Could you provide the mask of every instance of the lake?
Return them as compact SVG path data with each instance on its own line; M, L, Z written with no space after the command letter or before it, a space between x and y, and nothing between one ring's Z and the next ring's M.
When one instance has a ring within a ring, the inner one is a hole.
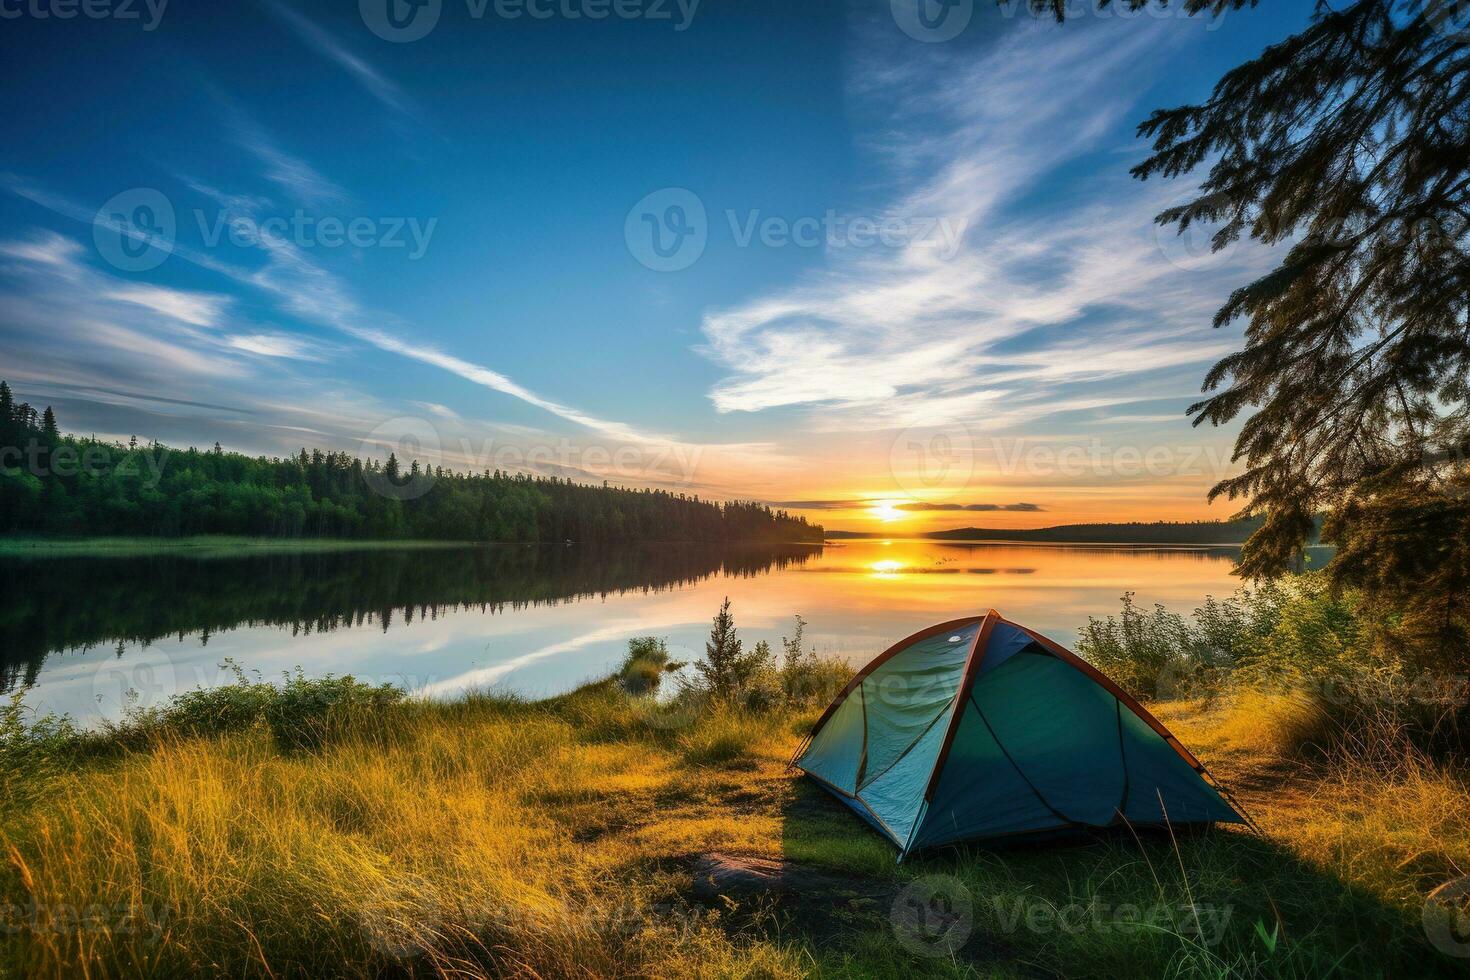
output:
M992 608L1071 647L1089 616L1116 612L1125 589L1186 614L1208 595L1225 596L1239 584L1230 574L1235 548L1041 545L915 540L853 540L821 545L725 550L659 545L593 551L576 546L493 546L272 553L240 556L24 557L0 561L0 689L26 691L26 703L92 725L120 714L130 690L145 707L185 689L230 682L226 659L269 680L299 666L307 675L346 674L440 696L491 686L544 697L604 675L619 662L629 636L665 636L676 660L700 657L712 616L726 594L746 644L765 638L777 649L797 613L808 619L808 646L861 663L917 628Z

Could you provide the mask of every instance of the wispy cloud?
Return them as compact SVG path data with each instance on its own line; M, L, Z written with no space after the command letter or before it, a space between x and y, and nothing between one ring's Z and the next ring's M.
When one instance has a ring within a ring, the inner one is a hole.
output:
M1042 512L1045 508L1033 503L965 503L913 501L894 505L894 509L913 512L936 512L955 511L978 512ZM888 497L865 498L794 500L769 502L769 506L795 510L808 510L831 511L869 508L892 499Z
M445 370L474 383L511 396L563 419L617 440L630 443L669 443L679 441L672 436L650 432L624 423L603 419L541 396L527 389L500 372L447 353L425 343L407 341L376 329L357 327L344 327L351 335L380 348Z
M1136 183L1123 174L1081 177L1078 165L1133 109L1123 87L1109 83L1166 51L1174 34L1135 23L1125 35L1110 24L1063 32L1030 23L1012 25L987 55L919 54L906 45L901 61L882 51L857 65L856 96L888 113L884 150L898 191L891 206L873 218L944 219L969 230L952 258L918 242L883 251L832 250L827 270L792 287L705 316L706 353L730 372L709 393L717 412L756 412L786 405L808 409L807 428L829 431L860 431L964 423L999 431L1111 397L1133 377L1214 359L1231 349L1230 337L1208 334L1208 313L1224 294L1219 275L1187 275L1167 260L1156 240L1152 217L1179 189Z
M438 403L421 401L414 401L413 404L418 407L431 414L440 418L456 420L460 418L459 414L447 406Z
M317 347L304 339L283 334L250 334L248 335L235 335L225 338L229 347L248 353L267 357L303 360L321 360Z
M228 297L212 294L192 292L154 285L138 284L112 289L103 294L103 298L135 304L186 323L203 327L211 327L217 325L222 311L229 301Z
M207 253L175 242L172 255L273 296L284 310L306 322L329 327L377 349L437 367L473 383L517 399L603 437L630 445L667 447L684 454L686 459L712 447L732 464L757 459L770 460L769 447L758 443L729 443L711 447L685 442L670 434L661 433L595 415L538 394L492 368L449 353L429 343L392 333L378 324L386 318L365 312L348 286L294 243L278 237L262 236L255 242L264 255L263 264L252 269L224 262ZM97 215L62 197L15 178L6 182L12 191L56 212L92 225ZM141 291L122 298L150 300L156 307L169 306L172 315L187 313L196 321L205 317L206 310L171 301L160 291ZM52 243L40 246L43 256L64 255L64 247ZM261 146L274 146L261 133ZM285 350L277 340L273 349ZM259 131L247 123L246 131Z
M38 263L69 273L77 256L82 252L82 245L55 232L41 232L28 239L5 242L0 242L0 255L29 262Z
M974 512L1040 512L1046 509L1039 505L1027 502L1004 504L981 503L915 502L896 504L895 509L913 512L942 512L951 511Z
M265 6L311 49L339 66L383 105L399 113L412 114L417 110L401 88L363 58L349 50L344 44L318 25L290 7L272 0L266 0Z
M349 201L351 197L346 190L323 175L304 160L281 149L272 139L256 126L242 121L237 125L236 142L257 157L264 166L262 176L285 192L293 200L317 207ZM248 199L236 195L234 199L237 205L244 204Z

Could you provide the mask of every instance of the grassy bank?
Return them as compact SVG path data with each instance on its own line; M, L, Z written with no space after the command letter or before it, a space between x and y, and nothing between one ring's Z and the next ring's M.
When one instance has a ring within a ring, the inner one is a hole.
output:
M1161 703L1159 713L1236 791L1266 837L1231 829L1180 839L1120 839L1066 847L946 850L896 865L892 848L784 764L817 708L695 711L659 705L607 681L540 704L483 695L430 705L342 682L300 681L279 692L243 684L233 695L193 698L123 729L91 736L6 722L9 786L0 807L0 908L9 903L0 937L0 976L238 975L793 976L1431 976L1465 965L1431 945L1420 916L1431 889L1470 870L1470 792L1455 771L1408 754L1391 767L1305 759L1296 752L1290 704ZM699 899L698 858L713 851L790 860L817 875L796 894ZM943 888L970 925L943 938L893 923L892 909Z

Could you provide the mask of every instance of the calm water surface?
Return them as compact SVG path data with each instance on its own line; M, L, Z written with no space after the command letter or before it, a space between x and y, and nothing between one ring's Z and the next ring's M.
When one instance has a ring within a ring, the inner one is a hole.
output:
M147 706L185 689L229 682L226 658L271 680L299 665L308 675L349 673L442 697L476 687L502 687L537 697L561 692L608 672L619 661L629 636L666 636L677 660L697 659L719 601L728 594L745 643L766 639L775 647L797 613L809 620L808 641L821 651L861 663L904 635L936 622L994 608L1070 647L1088 616L1114 612L1125 589L1186 614L1207 595L1227 595L1239 584L1229 575L1234 549L1079 546L858 540L813 547L718 552L665 546L592 551L577 547L522 546L259 555L233 558L144 557L7 559L0 563L0 689L25 689L27 703L90 724L119 715L129 689Z

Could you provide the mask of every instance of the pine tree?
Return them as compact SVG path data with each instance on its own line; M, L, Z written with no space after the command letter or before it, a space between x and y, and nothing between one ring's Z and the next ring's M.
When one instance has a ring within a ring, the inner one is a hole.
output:
M1470 644L1470 315L1470 55L1453 0L1353 0L1333 7L1319 1L1309 27L1225 74L1203 103L1154 112L1139 128L1155 152L1132 170L1136 178L1174 177L1208 166L1196 198L1158 215L1160 225L1215 224L1212 243L1218 251L1244 236L1283 248L1276 268L1235 290L1214 318L1215 327L1244 322L1245 346L1216 364L1203 381L1207 397L1188 409L1196 424L1224 425L1246 415L1234 451L1245 472L1217 483L1209 495L1243 501L1241 515L1265 517L1243 550L1238 570L1252 578L1289 571L1324 513L1323 540L1340 546L1326 570L1337 585L1357 586L1385 620L1402 618L1402 638L1461 652ZM1185 0L1187 12L1235 10L1242 0ZM1031 0L1031 7L1064 16L1064 0ZM1121 0L1130 10L1148 6L1148 0Z
M42 418L41 432L52 445L60 439L60 434L56 418L53 410L51 406L47 406L44 411Z
M0 379L0 447L8 447L15 446L19 441L18 427L15 423L15 406L12 391L6 382Z
M801 616L797 614L794 618L794 627L793 634L790 638L782 637L782 644L784 652L783 669L788 672L794 672L802 667L804 660L804 652L803 648L804 630L808 622Z
M697 662L693 666L701 676L708 691L717 698L730 699L736 692L739 663L743 655L742 642L738 637L731 612L731 602L727 595L714 619L710 637L706 644L706 660Z

